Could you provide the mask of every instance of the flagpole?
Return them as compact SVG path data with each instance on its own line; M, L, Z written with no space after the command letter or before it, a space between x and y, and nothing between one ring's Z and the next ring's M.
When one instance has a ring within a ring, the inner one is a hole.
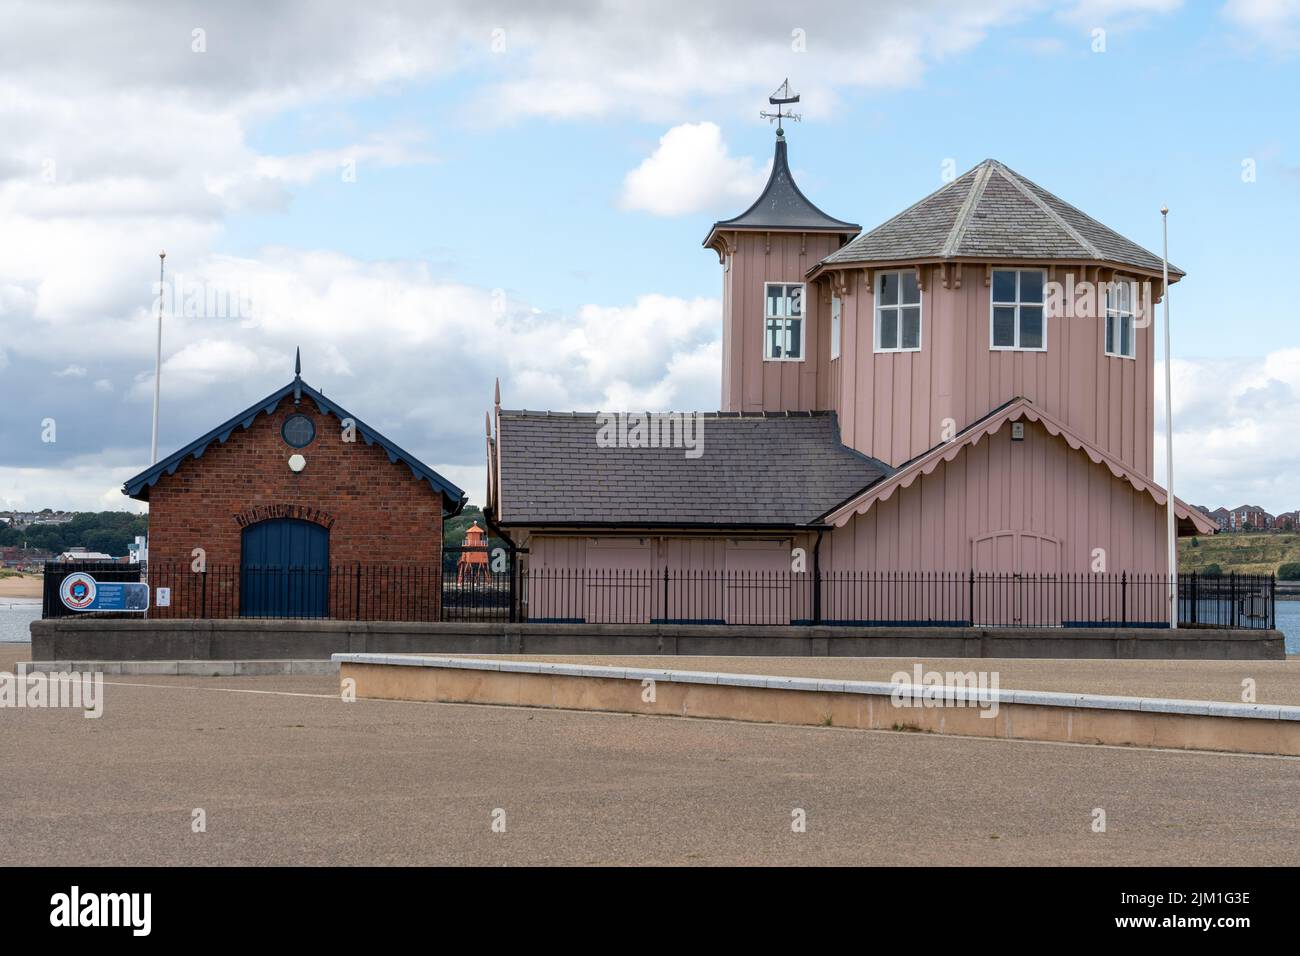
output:
M1168 206L1161 208L1163 235L1163 294L1166 442L1167 538L1167 569L1169 576L1169 620L1171 629L1178 629L1178 570L1176 544L1176 525L1175 502L1173 487L1173 428L1172 409L1169 283L1168 258L1168 230L1167 226Z
M162 328L164 293L164 266L166 253L162 250L159 254L160 263L159 300L157 327L155 379L152 419L151 463L156 465L158 458L158 439L160 388Z

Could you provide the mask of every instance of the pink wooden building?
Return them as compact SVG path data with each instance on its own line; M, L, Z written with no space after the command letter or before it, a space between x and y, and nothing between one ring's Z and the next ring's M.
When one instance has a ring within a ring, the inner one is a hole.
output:
M527 554L530 574L586 572L580 594L535 615L599 620L602 593L590 580L603 573L789 574L802 553L823 573L1164 574L1165 491L1154 482L1154 307L1163 294L1160 259L1006 166L989 159L870 231L827 215L804 196L792 179L784 136L778 129L772 173L764 191L746 212L713 225L704 242L720 264L723 303L721 411L685 420L699 431L698 449L687 448L664 419L621 419L613 430L606 415L502 410L499 399L490 421L488 515ZM707 587L669 619L737 620L745 615L721 593ZM1212 534L1217 525L1194 508L1176 501L1179 534ZM843 589L821 595L818 619L858 619ZM806 619L794 596L786 608L750 614L755 620ZM1084 619L1087 610L1064 607L1061 620ZM952 620L979 618L967 603ZM651 445L644 432L668 435Z

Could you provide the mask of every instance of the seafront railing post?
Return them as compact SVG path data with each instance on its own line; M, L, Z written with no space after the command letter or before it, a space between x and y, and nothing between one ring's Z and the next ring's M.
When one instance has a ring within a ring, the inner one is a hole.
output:
M967 595L967 620L973 627L975 622L974 609L975 585L975 573L972 566L969 572Z
M662 617L665 622L669 620L669 584L670 580L668 567L666 565L664 569L663 590L663 613Z
M812 602L813 620L814 624L820 624L822 620L821 595L822 587L822 580L820 568L818 567L814 569L813 580L813 589Z
M1127 624L1127 593L1128 583L1126 570L1121 575L1121 624Z

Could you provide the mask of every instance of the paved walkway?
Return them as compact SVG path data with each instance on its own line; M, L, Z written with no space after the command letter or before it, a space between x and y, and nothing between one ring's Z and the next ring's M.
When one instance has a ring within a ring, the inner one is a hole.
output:
M375 701L341 702L333 679L314 677L191 678L106 678L104 717L92 721L70 711L0 709L0 823L7 864L807 864L1300 864L1300 760L1067 745L497 707ZM206 810L207 833L190 832L193 809ZM1093 808L1106 810L1107 833L1092 833ZM791 833L791 812L806 811L807 833ZM27 653L0 648L0 671ZM495 809L505 811L506 833L491 831Z

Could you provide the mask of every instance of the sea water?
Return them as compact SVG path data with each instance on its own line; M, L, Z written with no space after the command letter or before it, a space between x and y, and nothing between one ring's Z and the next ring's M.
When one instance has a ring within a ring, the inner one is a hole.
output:
M0 597L0 643L26 643L30 641L29 625L31 621L41 618L42 599L38 598Z

